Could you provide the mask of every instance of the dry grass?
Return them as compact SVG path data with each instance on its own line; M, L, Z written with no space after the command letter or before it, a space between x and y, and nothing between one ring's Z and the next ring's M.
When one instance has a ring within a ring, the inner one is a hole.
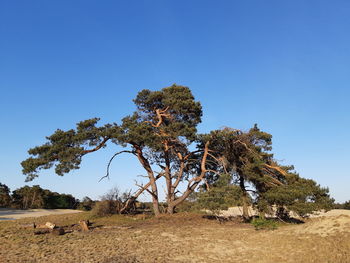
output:
M25 219L9 222L0 222L0 262L7 262L150 262L333 262L350 262L350 217L346 216L321 218L313 219L305 224L284 226L274 231L256 231L251 225L234 222L219 224L213 220L204 219L201 215L189 214L180 214L158 218L150 218L145 220L141 217L116 216L98 219L91 219L89 212L69 215L49 216L32 219ZM34 221L38 223L53 222L59 225L67 225L75 223L82 219L90 219L95 225L114 226L132 226L132 228L97 228L87 233L75 232L61 236L45 235L34 236L33 229L24 226Z

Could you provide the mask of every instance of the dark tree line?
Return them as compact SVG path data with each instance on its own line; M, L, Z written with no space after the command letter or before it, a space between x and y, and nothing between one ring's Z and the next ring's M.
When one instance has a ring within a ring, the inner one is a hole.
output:
M38 176L40 170L55 168L55 173L61 176L75 169L79 169L83 156L97 151L107 146L108 143L123 148L112 156L108 164L106 177L109 176L109 167L113 159L120 154L128 154L137 159L144 170L148 181L144 184L137 184L138 189L125 203L120 212L126 211L143 192L149 193L152 199L153 209L156 215L160 214L159 184L162 180L165 185L167 213L172 214L178 205L182 203L202 185L202 190L210 192L213 185L221 185L223 180L217 183L223 175L228 175L240 196L240 202L243 207L243 217L248 218L248 205L253 204L263 213L273 206L277 206L281 214L289 210L296 210L302 214L329 207L332 202L327 188L322 188L313 181L301 178L297 173L293 171L293 167L280 165L274 158L272 152L272 136L255 126L246 132L237 129L227 128L213 131L208 134L198 134L197 125L201 122L202 112L201 103L195 100L189 88L183 86L173 85L159 91L141 90L134 100L136 111L122 119L120 124L115 123L98 126L99 117L79 122L75 129L64 131L59 129L49 136L46 143L28 150L30 157L21 163L28 182Z
M9 188L4 184L0 184L0 207L10 207L20 209L35 209L39 208L52 209L75 209L79 205L79 201L70 194L60 194L56 192L52 192L46 189L42 189L39 185L29 186L24 186L15 190L11 193Z

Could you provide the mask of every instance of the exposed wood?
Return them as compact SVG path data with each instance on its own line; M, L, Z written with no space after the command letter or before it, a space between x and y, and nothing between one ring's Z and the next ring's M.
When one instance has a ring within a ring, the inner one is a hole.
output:
M89 231L89 221L84 220L80 220L82 221L79 221L79 225L80 225L82 231Z
M248 221L250 217L249 214L248 208L249 204L249 197L245 187L245 181L243 177L244 176L240 176L239 183L240 188L242 192L242 196L241 197L243 212L242 214L244 221Z
M148 182L148 183L138 190L133 196L129 198L123 207L120 211L121 214L128 210L128 209L143 192L144 191L151 186L151 182ZM164 174L160 173L155 177L155 180L158 180Z
M287 172L281 168L280 167L266 164L263 165L269 168L277 171L281 174L285 176L287 175Z
M201 172L199 176L192 178L188 184L186 191L184 192L182 196L175 200L170 204L168 205L172 205L174 207L183 202L196 188L199 184L204 178L207 172L206 165L208 155L209 147L209 143L211 142L207 141L205 145L203 155L201 162Z
M159 216L160 214L158 196L158 191L156 181L154 174L154 173L149 162L144 156L141 147L135 143L132 144L135 150L136 155L141 164L146 171L148 175L150 182L151 190L153 194L152 195L152 200L155 216Z
M37 224L33 223L33 227L36 229L53 229L57 226L56 225L50 222L46 222L45 224L41 224L35 225Z

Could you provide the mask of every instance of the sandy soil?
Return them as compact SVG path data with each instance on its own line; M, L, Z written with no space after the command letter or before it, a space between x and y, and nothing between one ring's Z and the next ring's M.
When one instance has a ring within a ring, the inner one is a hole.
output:
M27 226L33 220L27 219L0 222L0 262L99 262L103 263L122 262L238 262L257 262L261 263L280 262L321 262L339 263L350 262L350 218L349 211L336 210L329 213L325 216L310 219L302 224L280 226L277 230L269 231L265 230L257 231L249 224L232 221L221 224L214 220L207 219L200 215L185 213L143 220L139 217L117 216L98 219L91 219L98 227L87 233L75 232L61 236L54 236L50 234L35 236L32 229ZM77 214L41 217L36 219L38 223L53 222L59 225L75 223L84 218L88 218L89 214L84 212Z
M0 208L0 220L12 220L30 217L37 217L51 215L57 215L66 214L77 213L82 212L78 210L68 209L32 209L26 210L8 209Z
M335 209L327 212L322 211L318 212L316 212L313 214L309 215L310 218L327 217L332 217L342 215L346 215L350 216L350 210ZM243 211L242 207L231 207L227 210L223 210L221 213L221 215L225 217L232 216L242 216L243 213L241 212ZM258 215L258 212L251 207L249 207L248 210L250 216L254 216ZM292 214L291 216L297 217L297 216Z

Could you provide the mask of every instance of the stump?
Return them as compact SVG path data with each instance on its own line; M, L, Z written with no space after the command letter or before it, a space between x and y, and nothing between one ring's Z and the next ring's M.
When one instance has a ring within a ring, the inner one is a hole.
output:
M83 220L79 221L80 226L82 231L89 231L89 221L88 221Z

